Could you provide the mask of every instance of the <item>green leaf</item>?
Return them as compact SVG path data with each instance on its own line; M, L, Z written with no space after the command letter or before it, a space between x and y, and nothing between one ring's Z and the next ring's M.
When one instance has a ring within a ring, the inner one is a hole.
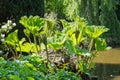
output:
M27 77L27 80L35 80L35 79L31 77Z
M45 22L43 18L40 18L39 16L29 16L29 17L23 16L23 17L21 17L21 20L19 21L27 30L29 30L33 35L38 35L42 31L41 29L44 27ZM26 33L27 35L29 34ZM27 31L28 32L28 31Z
M75 48L75 50L76 54L81 56L81 55L85 57L91 57L92 56L90 52L89 54L89 51L85 49L81 49L80 47L76 45Z
M19 76L15 75L11 75L10 78L10 79L15 80L21 80Z
M73 55L75 55L75 49L72 41L70 40L68 40L65 42L65 46L67 49L68 54Z
M49 44L50 47L56 50L59 50L60 49L62 45L58 43L53 43Z
M25 43L21 45L19 46L21 47L16 47L16 50L19 51L25 52L29 53L31 49L31 47L30 43L26 43L28 42Z
M28 37L30 37L30 31L28 29L24 29L24 34Z
M95 39L102 35L103 33L108 31L110 29L106 28L104 27L106 26L93 26L95 25L86 27L85 32L89 37Z
M15 31L11 33L5 38L5 42L10 45L15 46L17 44L18 44L19 41L18 36L18 30L15 30Z
M42 34L42 42L43 42L46 47L47 45L47 38L46 34Z
M108 46L105 50L109 50L113 48Z
M0 62L3 62L4 60L4 58L2 57L0 57Z
M87 70L86 63L84 61L80 60L78 62L78 67L80 71L81 72L86 73L88 69Z
M20 46L21 45L27 40L24 38L22 38L19 42Z
M95 41L95 49L99 51L105 50L107 46L105 39L99 38L98 37Z

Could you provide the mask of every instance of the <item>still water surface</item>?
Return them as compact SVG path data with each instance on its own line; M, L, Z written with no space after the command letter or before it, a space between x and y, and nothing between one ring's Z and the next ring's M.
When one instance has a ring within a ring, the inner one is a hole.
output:
M116 48L112 49L108 51L104 51L100 52L100 53L94 60L94 61L96 64L95 74L98 76L99 80L120 80L120 48Z

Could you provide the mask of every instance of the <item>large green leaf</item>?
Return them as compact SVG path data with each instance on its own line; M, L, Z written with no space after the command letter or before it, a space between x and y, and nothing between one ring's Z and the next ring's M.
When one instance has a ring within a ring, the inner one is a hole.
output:
M103 34L103 33L108 31L110 29L106 28L104 27L106 26L98 26L92 25L94 26L87 26L85 30L85 32L89 37L94 39L97 38Z
M15 46L17 44L18 44L19 41L18 36L18 30L15 30L15 31L11 33L5 38L5 42L10 45Z
M59 43L52 43L48 45L50 46L50 47L56 50L58 50L63 46Z
M29 53L30 52L32 47L31 48L31 44L26 42L26 43L20 45L20 47L16 47L16 50L19 51L25 52Z
M105 39L97 38L95 41L95 46L96 50L101 51L106 49L107 47L107 45Z
M62 33L63 32L56 31L56 32L52 37L48 37L47 39L48 43L48 46L53 49L58 50L62 48L66 40L66 34Z
M25 38L22 38L18 43L20 44L17 44L16 49L18 51L30 53L30 52L34 53L38 52L36 50L36 46L39 47L37 44L31 43L26 42Z
M32 16L26 17L28 16L23 16L19 22L27 29L33 34L35 35L39 35L38 34L44 26L45 21L43 20L45 19L38 17L40 16Z

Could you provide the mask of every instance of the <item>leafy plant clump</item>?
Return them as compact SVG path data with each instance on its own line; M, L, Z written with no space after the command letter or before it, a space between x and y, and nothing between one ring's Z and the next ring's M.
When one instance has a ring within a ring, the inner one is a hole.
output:
M4 60L4 58L0 57L0 79L3 80L69 80L67 79L74 80L81 80L80 76L78 74L64 70L64 69L56 71L57 72L52 71L54 72L50 72L50 69L54 69L51 67L51 68L46 66L45 62L41 58L39 55L29 55L29 56L21 58L21 60L9 61ZM49 65L51 65L50 63Z
M8 46L8 52L11 52L13 55L14 61L5 61L3 60L0 65L1 69L3 70L1 73L1 78L4 78L11 79L11 75L13 77L12 80L15 76L19 80L24 79L22 78L36 80L40 80L38 79L47 80L54 80L52 79L59 80L69 80L67 79L74 80L84 80L84 75L87 75L89 80L91 78L92 72L91 72L94 67L93 61L94 57L98 54L99 51L106 50L108 49L105 39L101 38L101 35L109 30L109 29L104 26L97 26L93 25L89 26L86 21L86 20L79 17L76 17L73 21L69 22L63 19L59 20L51 14L52 15L49 15L45 18L41 18L38 16L32 16L26 17L28 16L23 16L20 21L20 23L25 27L24 31L25 37L19 40L17 35L18 33L18 29L13 32L9 33L9 35L5 37L5 39L4 44ZM28 53L28 56L23 56L24 52ZM4 72L4 70L8 70L8 72ZM33 40L32 41L31 36L33 36ZM17 68L12 69L13 66ZM30 73L26 72L30 70ZM11 70L10 72L9 74L9 70ZM7 75L7 77L5 76L3 75ZM18 66L18 71L17 69Z

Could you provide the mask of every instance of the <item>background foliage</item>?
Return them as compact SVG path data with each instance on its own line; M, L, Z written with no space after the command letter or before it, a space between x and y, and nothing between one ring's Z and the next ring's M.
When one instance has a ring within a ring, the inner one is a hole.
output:
M36 15L43 16L44 14L44 0L33 0L35 1L31 0L0 0L0 22L4 22L8 19L12 19L19 20L21 16L28 15Z
M120 0L58 0L58 3L57 1L49 2L48 0L47 4L45 3L46 6L48 6L48 4L51 4L51 6L47 7L45 7L46 11L46 13L48 9L53 11L54 12L58 14L58 16L62 15L66 16L67 19L70 20L74 19L76 16L77 15L78 15L84 18L88 21L88 24L103 25L111 29L110 30L110 31L103 36L106 37L109 44L113 46L118 45L120 44L120 39L119 34L120 34L119 30L120 28L120 24L119 20L120 22L119 10L120 6L119 3L120 5ZM54 4L59 4L59 9L58 6L55 8L53 8ZM63 12L59 11L61 10L65 12Z
M63 18L68 20L72 20L78 15L86 19L90 25L92 24L99 25L103 25L109 28L110 29L108 33L105 34L105 37L108 37L107 40L108 41L110 45L116 45L120 44L120 39L119 34L120 34L119 30L120 26L120 17L119 13L120 5L120 0L34 0L36 1L30 0L0 0L0 22L6 22L7 19L13 19L17 21L17 23L21 16L26 15L38 15L43 17L45 13L48 13L53 12L57 14L57 18Z

